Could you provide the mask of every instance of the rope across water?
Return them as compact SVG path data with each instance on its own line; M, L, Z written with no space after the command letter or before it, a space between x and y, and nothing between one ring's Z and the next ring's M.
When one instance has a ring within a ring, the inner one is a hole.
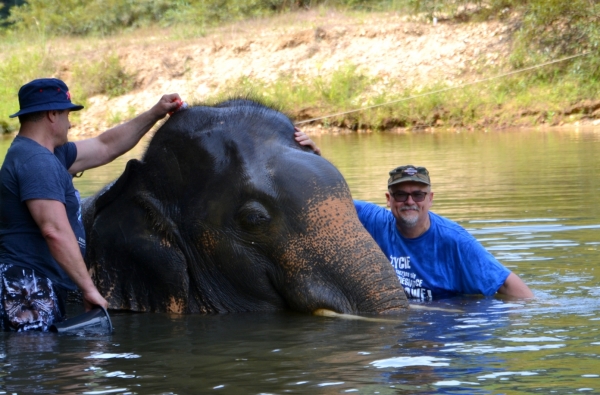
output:
M505 77L543 67L553 64L588 55L593 52L591 51L583 53L536 65L495 76L459 85L408 97L388 102L352 110L331 114L306 120L295 122L294 125L301 125L324 119L353 113L370 109L384 106L434 94L445 92L456 89L464 88L464 87Z

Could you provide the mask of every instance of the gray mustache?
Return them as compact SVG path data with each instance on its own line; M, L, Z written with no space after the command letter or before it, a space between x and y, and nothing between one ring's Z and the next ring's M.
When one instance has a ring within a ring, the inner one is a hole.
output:
M405 206L401 208L401 212L402 211L414 210L419 211L419 207L416 205L412 205L410 206Z

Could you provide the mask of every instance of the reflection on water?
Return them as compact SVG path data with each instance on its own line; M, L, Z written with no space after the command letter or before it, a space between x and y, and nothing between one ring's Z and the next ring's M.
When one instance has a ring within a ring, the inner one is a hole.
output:
M521 275L538 297L532 302L511 302L495 298L463 297L438 301L424 306L442 308L447 311L414 309L392 322L349 321L283 312L275 314L233 314L216 316L112 313L115 334L103 337L58 336L54 334L2 334L0 345L0 393L98 394L248 394L273 393L447 394L600 393L600 287L596 270L600 245L599 161L600 130L567 130L555 131L526 130L486 133L389 134L321 136L315 138L323 153L344 174L355 197L384 204L388 170L403 164L425 165L430 170L435 198L433 210L462 224L510 269ZM75 181L83 196L91 195L122 172L126 160L119 160L107 167L91 170ZM142 156L142 146L125 159ZM6 140L0 147L0 153L8 148Z

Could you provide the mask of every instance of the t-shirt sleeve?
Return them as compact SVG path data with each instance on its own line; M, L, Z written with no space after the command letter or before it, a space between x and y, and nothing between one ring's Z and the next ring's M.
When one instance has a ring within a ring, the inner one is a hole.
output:
M373 213L374 215L373 208L374 204L367 202L358 200L354 200L354 203L359 219L365 228L366 227L368 230L373 220Z
M359 216L360 217L362 209L365 206L366 202L358 200L353 200L357 213Z
M61 175L61 171L64 172L64 169L60 169L61 165L51 153L36 155L20 165L17 170L18 174L20 196L22 201L34 199L43 199L56 200L65 204L66 202L64 179Z
M388 225L391 214L388 210L373 203L358 200L354 200L355 207L360 221L365 228L378 243L383 240L387 239L386 232L389 232Z
M64 166L68 170L72 165L75 161L77 157L77 147L74 142L69 142L65 144L56 148L55 149L55 155Z
M463 264L461 280L463 282L462 286L466 293L480 293L486 296L494 295L503 284L511 271L505 267L474 238L470 242L463 244L462 259Z

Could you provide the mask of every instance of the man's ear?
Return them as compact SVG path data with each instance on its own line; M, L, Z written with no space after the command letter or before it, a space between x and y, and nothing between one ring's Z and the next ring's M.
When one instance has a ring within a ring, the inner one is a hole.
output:
M389 192L386 192L385 195L386 195L387 207L391 208L391 196Z
M58 111L54 110L47 110L45 116L51 123L55 123L57 121L58 115Z

